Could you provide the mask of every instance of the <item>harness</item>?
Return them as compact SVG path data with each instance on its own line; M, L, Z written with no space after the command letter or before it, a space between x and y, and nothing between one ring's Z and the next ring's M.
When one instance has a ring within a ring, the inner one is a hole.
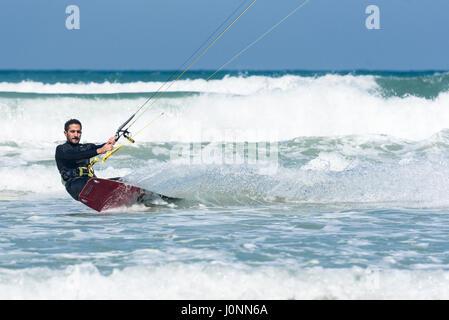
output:
M62 176L62 177L61 181L64 186L68 180L80 177L84 177L86 176L90 178L96 177L95 176L95 175L93 167L94 164L99 161L99 157L95 157L88 165L87 167L78 167L74 169L65 172Z
M77 170L78 168L77 176L81 177L85 176L94 177L94 171L92 167L78 167Z

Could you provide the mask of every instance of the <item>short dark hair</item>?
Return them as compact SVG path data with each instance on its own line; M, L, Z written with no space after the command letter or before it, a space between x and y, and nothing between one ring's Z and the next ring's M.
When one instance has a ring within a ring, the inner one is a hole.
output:
M72 124L77 124L82 128L81 122L79 120L75 119L71 119L67 121L64 126L64 131L68 131L69 126Z

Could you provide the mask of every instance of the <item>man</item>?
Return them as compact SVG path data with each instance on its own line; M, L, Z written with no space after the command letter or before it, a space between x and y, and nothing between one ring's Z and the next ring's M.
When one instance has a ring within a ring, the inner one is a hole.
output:
M55 156L58 169L61 175L62 181L70 195L76 200L78 200L78 196L89 179L95 176L93 170L89 165L91 158L99 154L103 154L113 149L115 142L115 137L111 137L105 144L97 145L91 143L83 144L79 143L81 138L82 130L82 126L80 120L72 119L66 122L64 126L64 134L68 140L65 143L57 146Z

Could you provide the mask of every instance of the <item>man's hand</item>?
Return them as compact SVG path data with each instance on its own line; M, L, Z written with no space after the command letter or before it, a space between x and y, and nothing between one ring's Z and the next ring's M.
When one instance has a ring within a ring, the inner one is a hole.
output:
M104 146L96 150L98 154L103 154L107 152L112 150L116 140L115 137L111 137Z
M107 143L107 144L111 144L114 145L116 141L115 135L114 137L109 138L108 142Z

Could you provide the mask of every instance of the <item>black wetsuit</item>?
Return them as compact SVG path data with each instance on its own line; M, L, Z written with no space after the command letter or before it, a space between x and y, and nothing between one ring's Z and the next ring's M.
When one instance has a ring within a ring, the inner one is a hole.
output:
M97 149L102 147L105 145L96 145L91 143L83 144L73 144L67 141L66 143L57 146L55 156L56 163L67 191L77 201L79 194L87 182L91 178L88 176L80 176L78 167L88 167L91 158L97 155Z

